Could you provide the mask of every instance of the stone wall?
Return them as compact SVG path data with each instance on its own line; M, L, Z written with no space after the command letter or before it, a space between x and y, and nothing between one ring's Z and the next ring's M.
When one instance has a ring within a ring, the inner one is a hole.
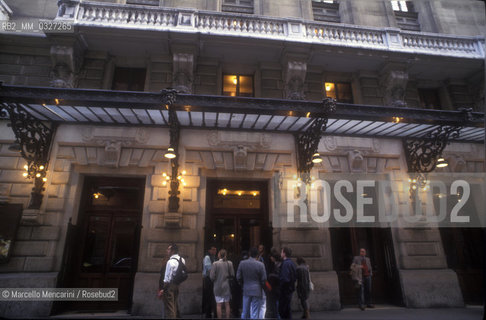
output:
M366 104L375 105L383 105L383 92L379 84L379 81L376 75L372 74L360 74L359 78L360 82L361 95L362 103Z
M104 85L103 81L105 76L105 72L109 72L107 66L109 59L105 52L91 52L89 51L85 53L83 61L83 65L78 75L78 82L77 86L80 88L95 89L104 89ZM110 87L105 89L111 89L111 85Z
M56 220L57 216L46 210L41 213L36 210L26 210L30 199L30 195L33 185L32 181L25 179L22 175L24 171L25 160L19 156L19 153L8 150L9 145L13 143L15 138L11 129L7 127L7 121L0 121L0 176L0 196L12 203L21 203L24 209L23 217L16 235L10 257L7 263L0 265L0 281L3 287L55 287L57 283L57 274L55 265L59 257L56 252L58 241L61 234L59 225ZM52 303L43 301L33 302L19 302L9 301L0 303L0 317L16 317L20 315L31 316L45 316L49 314ZM34 215L34 221L30 219Z
M282 67L278 64L264 63L266 64L261 64L259 72L260 72L261 84L261 98L273 98L282 99L284 94L283 90Z
M172 57L164 55L154 56L151 57L149 70L150 74L150 82L148 86L148 91L155 92L165 89L172 86Z
M444 1L434 0L429 2L435 18L435 23L437 27L437 32L441 33L463 35L484 35L485 33L486 18L484 14L485 10L485 3L481 1L466 1L459 3L452 1Z
M0 265L0 272L45 272L54 271L56 246L60 233L55 213L51 213L51 207L48 206L49 209L40 214L34 225L31 221L23 220L19 228L12 251L11 257L7 264ZM30 195L33 185L32 181L25 179L22 175L26 162L16 153L9 151L8 146L14 142L13 134L7 126L7 121L1 121L1 132L4 133L0 151L0 187L2 196L8 197L10 203L18 203L22 204L24 209L27 208L30 199Z
M200 59L199 63L196 66L195 81L195 85L194 94L203 94L222 95L222 80L221 69L218 62L212 59Z
M35 86L49 86L50 78L51 62L49 50L45 43L36 39L32 39L32 42L27 46L20 46L17 42L14 44L5 42L0 39L0 81L4 81L7 84Z

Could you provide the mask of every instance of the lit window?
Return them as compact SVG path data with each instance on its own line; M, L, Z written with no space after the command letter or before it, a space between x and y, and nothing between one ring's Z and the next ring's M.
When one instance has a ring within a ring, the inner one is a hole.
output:
M405 12L414 11L412 1L391 1L392 7L394 11Z
M352 95L351 84L347 83L339 83L327 82L324 84L324 88L326 97L336 99L337 102L348 103L353 103L353 99Z
M391 1L392 6L398 27L404 30L416 31L420 31L420 25L418 21L418 14L415 10L412 1Z
M223 75L223 95L228 96L240 96L253 97L253 76L233 75Z

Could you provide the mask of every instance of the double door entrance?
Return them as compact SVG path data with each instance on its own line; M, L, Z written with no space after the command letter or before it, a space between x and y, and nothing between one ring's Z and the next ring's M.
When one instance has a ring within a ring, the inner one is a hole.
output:
M118 288L118 301L91 301L73 302L58 309L81 310L126 310L130 308L135 271L136 273L140 233L141 217L145 179L135 178L86 177L81 202L79 221L77 225L70 225L64 258L65 262L62 285L67 287L88 288Z
M272 235L268 217L268 182L264 181L244 181L208 180L207 197L205 244L206 247L214 246L218 249L225 249L228 253L229 259L237 263L241 260L242 254L247 251L252 247L257 247L262 243L268 251L272 244Z

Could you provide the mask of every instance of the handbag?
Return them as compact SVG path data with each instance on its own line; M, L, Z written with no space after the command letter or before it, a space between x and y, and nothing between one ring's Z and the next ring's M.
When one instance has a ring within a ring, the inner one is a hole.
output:
M312 291L314 290L314 285L311 279L310 271L308 270L307 270L309 274L309 290Z
M230 288L231 293L235 292L237 290L238 286L237 280L236 279L234 275L231 275L229 263L227 262L228 273L228 277L227 277Z

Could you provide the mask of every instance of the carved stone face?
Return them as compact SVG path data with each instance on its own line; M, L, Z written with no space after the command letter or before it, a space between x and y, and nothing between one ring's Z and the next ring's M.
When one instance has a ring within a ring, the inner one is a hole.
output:
M304 99L303 88L303 83L301 79L299 78L293 77L295 78L290 79L287 85L287 97L290 99L296 100L300 100Z
M192 91L192 80L183 72L178 72L174 77L174 81L173 85L176 90L182 93L191 93Z
M73 74L68 67L64 64L59 64L54 67L51 74L51 86L55 87L64 88L73 88L74 86L74 76Z

